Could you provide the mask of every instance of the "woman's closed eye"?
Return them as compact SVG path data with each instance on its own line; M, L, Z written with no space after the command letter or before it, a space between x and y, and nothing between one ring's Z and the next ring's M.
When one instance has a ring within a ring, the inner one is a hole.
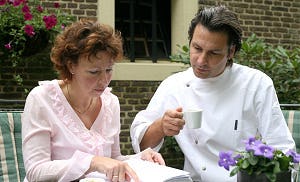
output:
M87 71L91 74L96 75L97 74L101 74L104 70L89 70L91 71ZM111 68L107 68L109 69L105 69L105 74L106 73L112 73L113 69Z
M107 74L108 73L110 73L114 70L111 68L110 68L106 69Z

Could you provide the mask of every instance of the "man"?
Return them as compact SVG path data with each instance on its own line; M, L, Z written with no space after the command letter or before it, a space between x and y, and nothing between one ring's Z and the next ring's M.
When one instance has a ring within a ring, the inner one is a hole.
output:
M165 136L174 136L185 156L184 170L189 171L194 181L205 181L213 182L236 181L236 176L230 177L228 171L218 165L219 151L235 151L245 149L242 140L247 139L252 136L261 136L266 143L280 149L294 148L295 144L284 120L272 80L265 74L257 70L234 63L232 59L241 47L241 41L242 31L236 15L223 6L201 9L193 19L188 32L189 38L191 68L185 71L170 76L161 83L146 109L138 113L131 127L131 136L135 153L148 147L159 150L162 145ZM183 112L189 109L203 109L202 126L198 129L188 129L183 118Z

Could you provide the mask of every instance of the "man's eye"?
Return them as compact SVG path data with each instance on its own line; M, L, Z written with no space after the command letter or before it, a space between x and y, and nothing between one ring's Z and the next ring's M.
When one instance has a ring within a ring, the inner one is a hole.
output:
M211 52L212 55L220 55L222 53L218 52Z
M199 51L199 50L203 50L199 47L194 47L195 49Z

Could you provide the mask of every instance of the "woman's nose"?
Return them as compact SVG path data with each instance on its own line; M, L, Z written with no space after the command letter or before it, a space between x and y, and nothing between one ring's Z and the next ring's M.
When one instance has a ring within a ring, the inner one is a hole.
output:
M103 83L107 83L108 81L108 75L104 72L102 72L99 76L99 81Z

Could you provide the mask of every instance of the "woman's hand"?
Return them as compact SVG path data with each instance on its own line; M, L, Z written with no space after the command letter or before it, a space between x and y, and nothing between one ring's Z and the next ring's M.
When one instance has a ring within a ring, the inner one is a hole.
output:
M93 171L98 171L98 172L106 174L106 177L113 182L122 182L134 180L134 182L139 182L139 179L137 175L129 165L125 162L109 158L105 157L100 157L96 156L92 158L91 169Z
M153 162L158 163L161 165L165 165L165 162L163 158L160 153L157 152L150 148L149 148L145 149L145 150L141 152L141 159Z

